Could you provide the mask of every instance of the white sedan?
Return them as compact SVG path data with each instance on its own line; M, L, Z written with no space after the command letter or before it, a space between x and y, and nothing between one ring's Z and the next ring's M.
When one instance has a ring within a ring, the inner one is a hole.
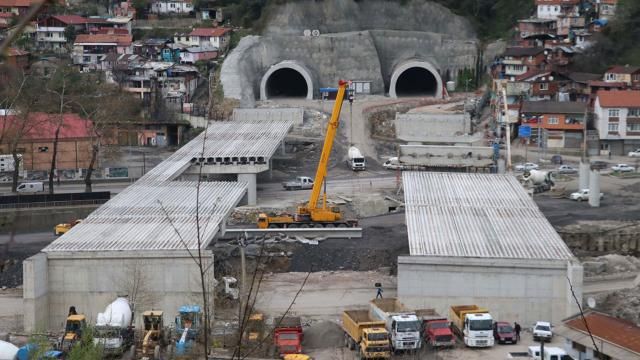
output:
M640 149L636 149L636 150L629 152L628 155L630 157L640 157Z
M618 164L614 166L612 166L612 170L618 172L631 172L635 171L635 168L630 166L626 164Z
M515 170L518 171L539 170L539 166L537 164L533 163L526 163L524 164L519 164L515 166Z
M583 201L589 200L589 189L583 189L576 192L575 192L570 195L570 200L580 201L578 202ZM600 199L604 198L603 197L603 193L600 193Z

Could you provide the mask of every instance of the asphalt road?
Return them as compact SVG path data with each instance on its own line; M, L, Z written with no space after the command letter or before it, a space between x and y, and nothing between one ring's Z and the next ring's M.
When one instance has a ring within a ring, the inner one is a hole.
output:
M92 190L96 192L101 191L108 191L113 194L117 194L123 190L128 186L132 184L131 180L124 182L120 182L98 183L92 185ZM84 192L85 188L85 184L62 184L59 186L54 184L54 189L55 193L65 193ZM11 195L11 185L7 183L2 183L0 186L0 195ZM49 189L48 188L48 183L44 182L45 190Z

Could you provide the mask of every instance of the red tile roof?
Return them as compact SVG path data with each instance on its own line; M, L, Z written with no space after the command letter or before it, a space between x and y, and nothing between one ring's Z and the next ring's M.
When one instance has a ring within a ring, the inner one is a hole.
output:
M0 7L29 7L35 1L33 0L0 0Z
M627 86L627 84L623 82L610 82L598 80L594 80L592 81L588 81L588 85L594 87L598 87L617 88L623 88Z
M129 46L132 42L132 35L110 34L81 34L76 37L75 44L88 43L115 43L121 46Z
M640 328L631 322L596 312L588 312L585 316L586 321L592 334L597 337L633 352L640 353ZM564 322L567 327L587 334L586 327L581 317L577 317Z
M598 91L597 96L599 98L600 106L603 107L636 107L640 108L640 90L628 91L613 91Z
M21 56L27 55L31 54L27 51L21 49L15 48L9 48L7 52L7 56L11 56L9 57L16 56Z
M231 31L231 29L229 28L217 27L219 28L194 28L190 34L188 35L192 36L213 37L219 37Z
M624 65L626 66L617 65L619 66L614 66L610 68L606 71L606 73L625 74L633 74L640 71L640 67L636 66L632 66Z
M33 126L24 137L24 139L36 140L53 139L56 126L56 114L38 113L34 113L29 115ZM91 137L91 121L83 118L76 114L63 114L63 123L59 135L59 139L65 139L86 138ZM5 129L9 135L11 133L16 119L13 114L12 116L0 117L0 129ZM7 124L3 124L6 120Z
M87 19L81 16L77 15L53 15L52 18L56 19L68 25L74 25L85 24L87 23Z

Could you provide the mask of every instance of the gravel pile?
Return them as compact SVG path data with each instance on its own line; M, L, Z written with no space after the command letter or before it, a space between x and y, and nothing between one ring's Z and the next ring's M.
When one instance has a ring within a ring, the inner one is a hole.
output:
M604 256L585 258L583 259L584 273L586 277L601 275L607 275L625 273L635 273L640 272L640 259L633 256L626 256L615 254L609 254Z
M308 349L328 348L341 346L343 339L343 332L339 325L331 321L321 321L310 324L310 327L304 329L304 335L303 348Z
M597 308L598 310L616 317L630 321L640 326L640 287L634 287L636 288L616 291L606 294L600 295L596 297Z

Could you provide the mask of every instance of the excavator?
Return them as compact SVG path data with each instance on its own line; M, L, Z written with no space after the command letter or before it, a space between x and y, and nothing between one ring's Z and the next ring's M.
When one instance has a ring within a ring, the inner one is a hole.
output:
M330 120L328 125L323 147L316 173L309 201L305 204L298 207L295 215L287 215L271 217L264 213L258 214L258 228L262 229L271 228L347 227L353 227L357 226L357 220L344 220L341 212L338 207L328 207L326 193L326 178L329 158L337 132L343 102L348 85L347 81L340 80L335 102ZM321 192L324 184L324 190L321 203L319 205Z

